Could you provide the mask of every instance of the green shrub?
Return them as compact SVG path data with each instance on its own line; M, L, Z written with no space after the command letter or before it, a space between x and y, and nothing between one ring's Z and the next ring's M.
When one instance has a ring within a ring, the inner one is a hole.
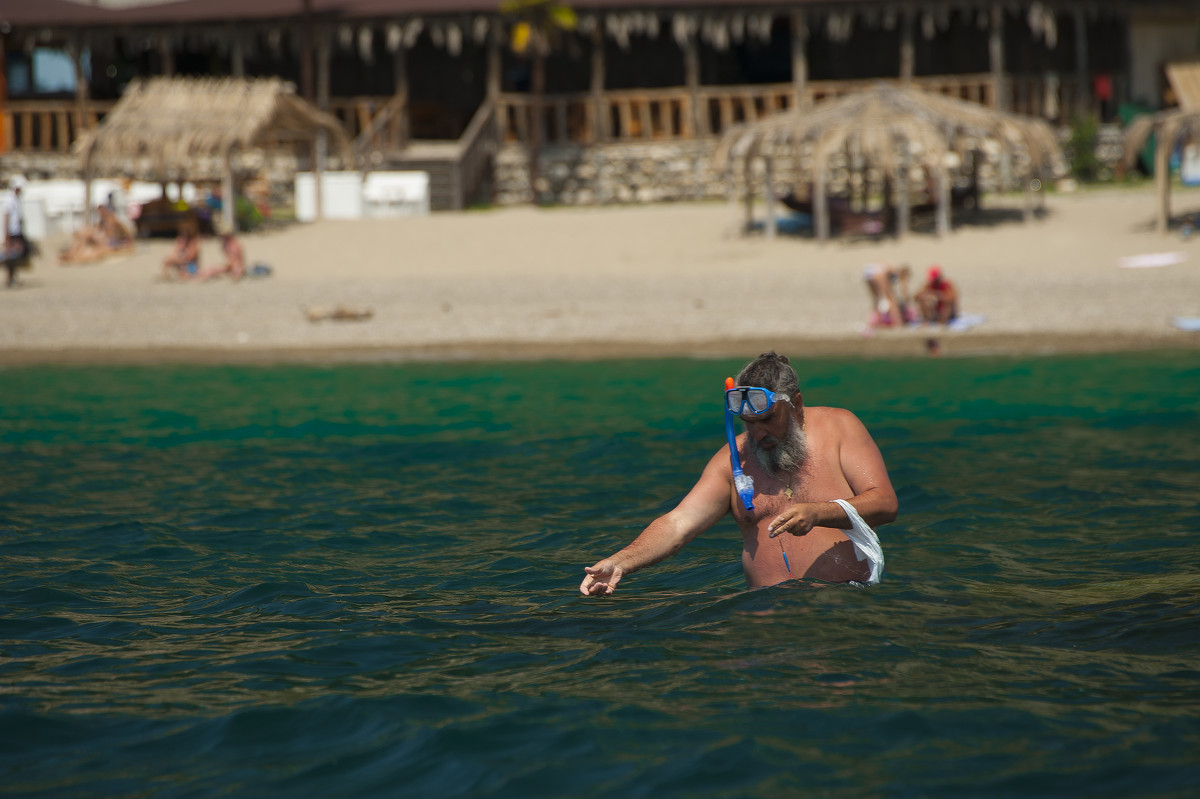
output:
M1095 116L1078 116L1074 119L1068 144L1070 169L1073 177L1080 182L1094 182L1100 177L1102 165L1096 154L1096 150L1099 138L1099 122Z

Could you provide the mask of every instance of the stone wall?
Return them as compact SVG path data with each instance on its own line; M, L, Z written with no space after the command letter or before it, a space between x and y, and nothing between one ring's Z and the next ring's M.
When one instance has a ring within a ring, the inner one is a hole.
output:
M571 205L653 202L728 198L731 184L726 174L715 169L712 163L713 141L618 143L596 146L574 145L554 145L543 147L540 160L539 195L543 202ZM528 154L522 146L506 145L496 154L494 176L494 201L502 206L530 202ZM878 169L861 173L843 157L830 161L830 193L843 194L851 186L857 191L862 181L875 188L883 184ZM987 193L1002 187L1006 168L995 149L986 149L977 169L980 188ZM1118 125L1101 126L1096 155L1105 166L1106 179L1120 157L1122 132ZM795 184L798 166L794 152L780 152L772 158L775 187L782 192ZM761 197L764 175L763 159L756 159L751 166L751 187ZM911 190L917 194L924 192L924 175L916 169L911 176ZM1071 130L1063 127L1059 133L1065 148ZM810 155L804 151L799 158L806 163ZM1008 167L1019 173L1019 162Z
M727 176L712 167L712 140L647 143L617 143L598 146L554 145L542 148L539 189L543 201L567 205L622 204L729 198L730 186ZM506 145L496 153L493 183L493 200L500 205L529 203L528 154L522 146ZM236 166L242 174L257 174L271 186L271 203L288 205L297 161L287 153L265 158L256 153L242 153ZM22 173L30 178L78 177L78 161L67 155L11 152L0 157L0 178ZM1101 179L1109 178L1121 154L1122 130L1116 125L1100 126L1097 156L1104 166ZM778 153L773 160L775 184L780 191L795 183L796 163L792 153ZM851 181L858 182L854 172L844 160L831 162L830 192L843 193ZM980 163L979 176L983 191L994 191L999 184L1002 167L998 159L991 155ZM764 165L761 158L752 163L751 184L754 192L761 197ZM1065 126L1058 132L1065 148L1071 132ZM868 183L879 184L880 175L869 171L865 176ZM920 192L922 176L914 175L913 191Z

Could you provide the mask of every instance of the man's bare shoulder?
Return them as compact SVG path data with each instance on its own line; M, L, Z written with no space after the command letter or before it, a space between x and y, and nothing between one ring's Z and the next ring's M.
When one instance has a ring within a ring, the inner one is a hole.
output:
M836 426L850 425L855 426L862 424L856 415L849 410L843 408L819 406L814 407L805 406L804 410L807 423L819 423L823 425Z

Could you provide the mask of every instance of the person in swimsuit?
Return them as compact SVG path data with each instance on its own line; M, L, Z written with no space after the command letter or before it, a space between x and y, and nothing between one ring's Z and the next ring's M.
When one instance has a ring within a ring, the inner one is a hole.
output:
M197 222L193 220L187 220L181 224L179 234L174 243L172 250L164 260L162 274L164 279L177 279L186 280L196 276L199 270L200 248L200 242Z
M232 233L222 233L221 238L221 248L226 260L222 264L200 273L197 278L202 281L208 280L223 274L228 274L232 280L237 281L244 277L246 272L244 251L240 242Z
M829 407L804 407L796 374L786 357L770 351L747 363L726 395L726 406L740 417L747 431L734 442L746 476L753 480L753 508L747 510L737 488L728 444L712 456L696 484L674 509L650 523L630 545L586 568L580 591L585 596L609 596L626 575L666 559L731 512L743 536L742 564L748 587L770 586L795 578L812 578L828 582L867 581L872 566L857 556L855 546L845 532L854 522L837 500L846 500L864 523L874 526L895 520L899 504L880 451L862 422L851 411Z
M957 290L953 283L946 279L939 266L934 265L929 268L926 285L917 293L915 298L920 308L922 316L926 322L944 324L954 321L958 316L958 297Z
M868 320L872 327L900 326L917 319L909 293L908 282L912 272L907 264L897 267L887 262L876 262L867 265L864 269L863 276L871 298L871 309Z

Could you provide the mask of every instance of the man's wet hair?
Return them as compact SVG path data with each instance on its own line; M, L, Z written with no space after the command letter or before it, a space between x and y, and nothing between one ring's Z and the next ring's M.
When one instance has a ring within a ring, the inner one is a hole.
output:
M783 394L789 398L799 392L798 378L787 357L778 354L773 350L762 354L745 365L737 375L737 385L763 387L773 392Z

